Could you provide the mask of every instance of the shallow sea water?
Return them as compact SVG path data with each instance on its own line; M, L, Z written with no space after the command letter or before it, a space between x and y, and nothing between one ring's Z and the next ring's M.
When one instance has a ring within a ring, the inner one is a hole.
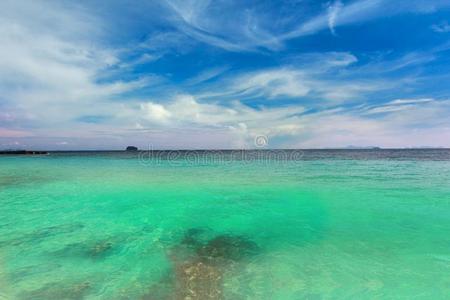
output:
M0 299L449 299L450 292L450 150L437 150L314 150L278 152L251 151L244 154L220 151L136 153L114 152L79 153L52 153L47 156L0 156Z

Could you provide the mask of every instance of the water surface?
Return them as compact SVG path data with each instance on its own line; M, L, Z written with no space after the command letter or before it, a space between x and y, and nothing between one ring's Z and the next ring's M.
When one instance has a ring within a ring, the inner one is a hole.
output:
M0 156L0 298L13 299L335 299L448 299L450 290L450 150L436 150L351 150L259 151L241 152L219 151L131 153L119 152L52 153L48 156Z

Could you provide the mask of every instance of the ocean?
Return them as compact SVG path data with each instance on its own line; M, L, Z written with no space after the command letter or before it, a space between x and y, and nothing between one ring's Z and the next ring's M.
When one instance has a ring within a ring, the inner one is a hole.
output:
M155 151L151 152L55 152L42 156L0 156L0 299L450 299L450 149L372 150Z

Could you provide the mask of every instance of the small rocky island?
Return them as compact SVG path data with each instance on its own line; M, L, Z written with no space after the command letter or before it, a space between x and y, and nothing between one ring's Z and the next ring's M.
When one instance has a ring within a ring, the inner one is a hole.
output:
M126 149L126 151L138 151L138 148L134 146L128 146Z

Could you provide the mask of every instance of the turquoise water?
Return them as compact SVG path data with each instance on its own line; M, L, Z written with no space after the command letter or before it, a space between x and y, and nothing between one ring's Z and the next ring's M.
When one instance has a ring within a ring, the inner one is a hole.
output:
M448 299L450 294L450 150L394 151L307 151L282 159L253 156L244 158L226 153L201 152L151 157L127 153L53 153L48 156L26 157L0 156L0 298L11 299Z

